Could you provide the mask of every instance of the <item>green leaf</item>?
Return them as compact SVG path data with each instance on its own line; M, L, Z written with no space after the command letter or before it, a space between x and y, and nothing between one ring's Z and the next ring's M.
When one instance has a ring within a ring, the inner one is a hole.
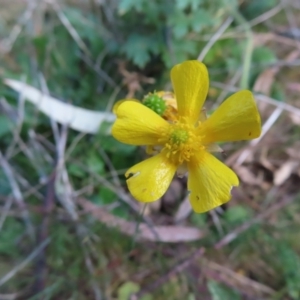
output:
M195 295L190 293L188 296L187 300L196 300L196 296Z
M44 62L46 58L46 54L48 42L48 40L46 36L38 36L33 39L33 44L35 47L36 52L39 64L42 66L44 65Z
M270 48L262 46L262 47L255 48L254 52L253 50L253 55L252 57L253 63L258 64L271 64L276 62L277 60L277 58L274 52Z
M153 298L150 294L146 294L144 295L139 299L144 300L153 300Z
M140 287L139 285L133 282L127 281L129 282L126 282L120 286L117 293L118 295L118 300L129 300L130 295L139 291Z
M7 178L5 174L4 173L2 168L0 168L0 194L4 195L8 195L11 191L11 188L7 180Z
M239 1L237 0L223 0L222 3L225 4L224 6L231 9L232 10L238 9L239 5Z
M67 170L68 168L68 173L72 175L73 176L80 178L82 178L86 177L86 173L81 167L76 164L71 164L73 163L69 164L68 163Z
M193 213L191 216L191 220L192 224L200 228L202 227L206 227L207 223L207 214L203 214Z
M139 0L140 1L132 0L121 0L120 2L119 0L118 11L120 15L122 15L130 11L131 10L142 11L142 9L143 1Z
M165 52L163 54L163 58L165 63L168 67L172 67L175 63L181 62L191 57L196 57L196 56L198 52L198 44L196 41L188 40L177 40L177 39L172 41L171 46L171 50L165 48Z
M183 37L188 33L190 21L188 17L184 12L178 11L169 17L169 25L172 29L174 36L177 39L179 39Z
M278 83L276 82L277 83L272 85L271 97L279 101L284 102L286 98L285 92L283 87Z
M102 187L99 193L98 201L96 201L96 204L100 204L104 205L112 203L117 197L115 193L109 189L105 187Z
M208 288L213 300L240 300L242 299L240 295L237 292L226 287L225 286L218 283L216 281L210 280L208 283Z
M257 76L270 65L275 63L277 62L277 58L274 52L270 48L263 46L255 49L254 49L252 57L252 63L253 65L251 69L251 81L254 82Z
M204 0L176 0L176 5L177 9L182 10L184 10L190 7L192 11L195 11L200 5L203 1Z
M11 127L10 120L4 115L0 115L0 137L1 137L10 132L11 131Z
M203 27L213 25L214 23L214 19L212 15L207 10L199 9L199 10L191 14L192 17L190 23L190 25L193 31L198 32L200 32L201 31Z
M252 213L249 208L245 207L241 205L235 205L237 206L229 207L224 214L224 217L226 221L232 224L236 223L240 223L245 221L251 218L252 217Z
M281 263L282 268L288 291L289 294L291 298L296 300L300 299L300 284L299 286L300 278L300 259L297 253L295 253L293 249L290 248L290 246L284 244L280 244L278 248L278 254L277 258Z
M89 154L87 158L87 164L89 168L91 171L99 174L103 173L104 169L104 163L101 158L97 153L93 152Z
M257 17L263 13L271 9L277 5L279 1L277 0L263 0L265 1L257 0L252 0L250 1L245 1L246 5L242 6L242 12L244 16L248 19L252 19Z
M8 217L5 221L4 225L1 231L0 238L0 255L3 255L11 257L17 257L17 256L20 252L19 253L20 249L16 244L17 240L23 233L24 235L24 227L22 223L15 218Z
M125 155L129 155L133 153L136 149L137 147L132 145L128 145L120 142L110 136L108 136L100 142L102 147L105 151L109 151L111 153L115 153L122 156L122 154Z
M129 281L127 282L126 282L120 286L117 292L118 296L117 300L129 300L130 295L135 293L139 291L140 290L140 286L133 282ZM150 294L146 294L139 298L141 300L152 300L153 298Z
M125 207L127 206L123 204L123 205L117 207L112 210L111 213L119 217L124 219L128 220L132 219L130 217L130 213L128 209L128 207Z
M128 58L135 64L141 68L145 66L149 62L151 53L156 55L159 51L160 45L160 41L159 37L155 36L147 35L141 35L136 33L132 33L128 38L122 48L122 52L125 53Z

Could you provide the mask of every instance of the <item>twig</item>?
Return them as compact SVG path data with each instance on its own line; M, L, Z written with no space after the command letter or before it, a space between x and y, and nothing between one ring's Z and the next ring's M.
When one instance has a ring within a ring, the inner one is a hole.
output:
M13 138L12 142L7 149L5 156L8 157L10 157L13 152L16 145L17 144L20 137L20 133L22 128L22 126L24 119L24 110L25 98L23 93L20 93L18 99L18 109L17 116L16 125L13 131Z
M22 151L32 164L33 166L36 170L40 177L41 182L44 182L45 180L45 175L42 169L40 164L38 163L35 155L33 152L26 144L18 134L16 137L18 144L20 150L13 152L9 153L5 156L7 160L11 159L14 156L20 151ZM32 129L30 129L29 132L29 136L32 140Z
M41 243L48 239L48 231L50 219L50 214L54 208L55 198L54 188L55 176L56 174L54 170L50 176L48 181L46 193L44 201L42 213L43 213L43 217L38 236L38 241ZM40 252L37 259L36 267L37 277L36 275L35 289L36 293L43 291L46 285L47 272L46 263L46 246Z
M0 300L13 300L20 299L21 293L17 292L19 293L5 294L0 294Z
M108 100L107 103L105 110L107 112L113 111L112 110L113 106L117 96L121 91L122 89L122 85L118 85L114 90Z
M81 247L85 258L85 264L87 269L92 277L91 280L91 284L94 292L95 300L101 300L102 298L102 294L97 282L94 277L95 275L95 270L90 256L83 242L83 241L85 238L84 228L79 224L78 224L76 228L77 234L80 239L81 243Z
M55 184L56 174L56 170L54 169L47 179L47 183L46 194L43 200L43 205L42 210L43 218L39 228L38 235L38 243L43 243L48 237L48 231L50 219L50 214L54 207L55 199ZM36 263L36 276L35 280L34 289L35 294L38 294L44 290L46 286L47 276L46 253L46 247L39 253ZM55 141L57 144L59 137L59 133L58 126L51 118L50 120L52 129ZM44 77L40 74L40 80L43 92L49 95L49 93Z
M94 172L84 165L79 165L96 179L107 188L113 192L117 195L118 195L119 199L128 205L132 210L135 213L140 217L140 209L139 205L135 202L133 200L122 188L118 187L116 187L110 182L105 178ZM148 228L152 233L155 237L157 234L153 229L154 225L151 219L152 218L146 217L148 216L143 215L142 218Z
M244 56L243 69L240 85L240 87L244 89L248 88L249 84L249 80L251 65L253 48L254 46L253 39L253 35L250 24L238 10L238 9L231 5L228 0L223 0L224 2L227 6L229 10L238 23L244 28L246 36L246 43Z
M217 213L216 210L213 210L209 211L209 213L212 218L212 220L219 234L222 235L224 234L224 230L221 223Z
M252 27L266 21L267 20L274 16L280 12L281 12L282 8L282 6L280 2L279 4L268 11L260 15L256 18L255 18L250 21L249 20L249 25Z
M49 182L47 192L45 204L46 214L47 214L42 224L44 231L41 232L41 239L45 238L47 234L48 222L48 215L51 210L54 203L54 196L55 190L57 196L61 203L65 207L74 222L78 220L78 216L75 205L72 199L73 197L73 189L70 183L68 173L65 166L65 154L68 132L68 125L62 125L60 132L56 122L51 117L51 125L54 137L55 137L56 157L56 165ZM91 259L84 247L82 247L84 253L86 266L91 275L95 274ZM97 282L92 278L91 286L94 292L94 299L98 300L102 299L100 288L97 286ZM40 273L37 273L45 276L46 267L45 269L45 256L41 255L41 259L44 259L41 263ZM49 95L49 92L43 76L41 76L42 89L44 93ZM79 225L75 224L78 234L80 231ZM84 135L79 135L79 139L75 141L75 145ZM40 281L40 288L45 284Z
M31 186L27 180L19 174L15 174L16 179L24 189L26 189L28 190L24 190L23 195L22 193L23 197L24 200L31 196L32 195L34 195L37 199L42 200L44 199L44 195L42 194L41 189L47 182L46 179L44 182L44 180L40 183L36 184L35 186Z
M256 99L266 103L271 104L284 110L297 115L300 116L300 109L298 108L283 102L280 102L270 97L260 94L254 93ZM240 88L235 87L224 84L217 82L211 82L211 85L221 89L225 89L232 92L236 92L240 90Z
M202 273L204 273L206 277L210 278L219 282L223 283L233 289L238 290L252 299L265 299L264 295L265 296L269 296L274 295L275 291L269 287L265 285L236 272L224 266L208 260L204 258L201 261L201 266Z
M79 133L73 140L68 148L67 150L66 148L65 156L65 160L67 161L71 155L71 154L76 147L77 145L80 141L80 140L86 136L86 133Z
M100 78L104 80L105 82L111 86L111 87L116 88L116 91L119 92L119 88L116 83L107 73L102 70L100 66L95 64L90 57L90 56L85 55L81 55L80 58L92 69L98 74Z
M49 238L44 241L21 263L8 273L3 277L0 280L0 286L1 286L13 277L28 264L49 244L51 240L50 238Z
M71 216L73 220L77 220L78 217L74 203L72 200L72 189L69 180L68 174L65 167L65 151L67 140L68 133L68 129L67 125L61 125L61 131L59 131L58 124L50 117L51 125L52 129L55 140L56 152L56 165L55 170L56 168L55 184L54 188L57 194L58 198L62 204L67 210ZM49 91L45 80L42 74L41 74L40 78L42 89L43 94L49 95Z
M88 48L83 41L79 35L66 16L62 13L61 9L56 1L51 0L47 1L51 4L61 22L65 27L71 36L77 44L80 49L90 57L91 57L91 54Z
M140 210L140 209L139 205L135 202L133 200L128 194L118 187L115 187L112 183L102 176L92 171L87 167L85 165L77 163L77 165L80 165L80 167L94 177L98 182L102 184L107 188L119 196L120 200L127 204L133 211L139 214ZM151 220L148 218L144 217L144 220L149 223L150 222L151 224Z
M37 171L39 175L39 182L42 183L46 183L48 180L48 172L43 168L45 164L52 165L54 164L54 160L53 157L52 157L41 143L37 141L36 133L33 129L29 129L28 134L28 135L30 139L30 143L29 145L32 150L33 154L30 155L29 158L31 162ZM26 151L30 152L29 149ZM20 142L21 144L21 140L20 138Z
M102 147L100 146L98 149L99 153L106 164L111 174L111 179L112 177L113 182L117 187L121 187L121 183L117 173L109 157Z
M197 59L197 60L202 61L208 52L215 43L215 42L219 40L219 39L225 31L230 25L232 23L233 19L232 17L229 17L215 33L210 39L209 41L202 50Z
M95 271L90 257L84 247L84 245L82 248L84 253L85 259L85 264L87 269L93 277L95 274ZM94 278L91 279L91 284L94 292L95 300L101 300L102 298L102 294L97 282Z
M59 131L57 123L51 118L50 119L51 125L54 138L56 146L58 145L59 141ZM47 86L46 81L43 75L44 74L40 74L39 78L41 86L41 89L43 94L48 96L50 95L49 90Z
M78 216L75 205L72 198L73 190L69 180L69 176L65 166L65 161L64 156L67 139L68 127L62 124L61 132L56 145L57 151L57 155L56 174L57 174L55 182L55 188L56 194L59 200L68 212L72 219L74 221L78 220Z
M252 27L253 27L263 22L264 22L277 14L282 10L282 6L283 5L279 4L278 5L266 12L260 15L256 18L253 19L248 22L251 28ZM239 25L232 30L237 31L245 29L242 27L244 26Z
M214 104L214 108L217 108L220 104L225 99L228 94L228 91L224 89L224 90L221 91L217 99ZM231 86L234 86L240 79L242 71L241 69L238 69L235 73L230 80L228 84Z
M234 166L238 166L244 163L244 162L250 154L252 151L252 150L261 140L270 129L279 117L284 109L277 107L273 112L268 119L264 124L262 128L262 132L259 138L252 140L249 144L250 147L244 150L239 156L234 164Z
M44 205L46 215L43 220L40 238L41 240L45 239L48 233L47 231L49 220L49 213L52 209L54 202L55 190L57 196L61 203L65 207L74 222L78 220L78 216L74 202L72 200L73 194L73 190L69 180L69 176L65 166L65 154L68 132L68 126L62 124L60 132L56 122L51 117L51 126L55 140L56 154L56 166L50 178ZM38 266L40 266L38 274L39 274L37 282L40 291L45 285L46 267L45 254L41 252L41 257ZM91 275L95 274L91 259L84 247L82 247L84 253L86 266ZM93 278L91 283L94 293L95 300L102 300L101 291L94 279ZM49 95L49 92L43 76L41 76L42 93ZM79 232L79 225L75 224L78 232ZM79 141L84 135L79 135Z
M293 28L297 28L297 21L294 14L293 13L290 7L285 3L283 3L288 1L281 0L281 4L283 5L284 9L284 10L286 14L290 29L292 35L294 39L295 46L300 50L300 42L297 38L297 37L292 29Z
M137 293L131 296L130 300L137 300L141 297L147 293L152 292L161 286L168 281L177 274L185 270L192 263L197 259L204 255L205 250L204 248L200 248L190 255L189 258L180 263L176 265L164 275L158 279L158 280L151 284L147 286Z
M37 2L33 1L28 1L28 5L26 10L20 18L18 23L14 26L8 37L0 42L0 52L4 53L4 54L9 52L12 49L13 45L22 31L23 27L30 19L35 9L38 4L38 0Z
M70 183L69 176L65 167L64 165L61 169L57 169L57 178L55 184L56 195L61 203L65 208L68 212L72 219L74 221L78 220L78 214L76 210L76 207L73 201L73 189Z
M1 209L2 213L0 217L0 232L10 209L13 202L13 198L11 197L9 197L5 202L3 209Z
M264 22L277 14L282 10L282 5L280 4L276 6L268 11L249 21L248 22L249 26L252 27ZM238 35L244 28L244 26L242 25L238 25L230 31L226 33L223 34L222 39L225 38L233 38L237 37L237 33ZM210 35L205 35L201 38L205 40L209 40L213 37Z
M262 128L262 132L259 138L252 140L249 144L250 147L246 149L240 154L235 163L234 166L238 166L242 164L247 158L250 154L252 150L261 140L270 129L280 116L283 111L283 108L279 107L277 107L269 117L267 121L264 124ZM273 65L273 67L266 70L262 73L260 77L256 82L254 86L254 90L261 91L266 93L269 94L274 77L279 71L281 69L278 67L274 67ZM289 61L299 56L299 50L293 50L286 58L286 60ZM265 78L267 73L272 79L268 84L262 84L261 81L261 77ZM268 73L265 72L267 71Z
M140 240L146 240L156 242L162 242L173 243L193 241L201 239L208 233L204 230L201 230L195 227L179 226L165 225L167 226L155 226L151 227L147 224L143 222L140 223L132 221L128 221L119 217L115 216L102 207L100 207L87 200L83 198L78 198L77 201L80 206L88 213L92 215L102 223L106 225L111 228L114 227L118 229L121 232L132 237L134 237Z
M35 236L33 227L31 223L28 211L21 192L16 180L13 174L13 172L11 168L6 160L3 156L1 150L0 153L0 165L1 165L6 176L10 184L13 196L21 210L23 220L26 225L28 233L32 241L36 240L35 239Z
M264 212L263 212L248 222L245 223L240 226L225 236L213 246L217 249L219 249L230 243L234 240L242 233L247 230L252 226L260 222L265 219L271 215L275 212L279 210L293 202L295 198L295 196L290 196L279 202L275 204L269 208L264 210Z

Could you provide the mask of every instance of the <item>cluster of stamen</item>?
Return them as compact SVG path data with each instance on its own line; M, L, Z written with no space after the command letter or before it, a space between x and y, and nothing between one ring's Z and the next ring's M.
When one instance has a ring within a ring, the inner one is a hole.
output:
M162 151L166 154L167 158L174 163L179 165L186 161L189 161L192 156L198 151L205 148L201 143L201 136L196 134L196 128L201 124L197 124L197 126L190 124L189 123L186 118L180 118L175 122L170 124L170 128L162 133L162 137L158 142L163 145Z

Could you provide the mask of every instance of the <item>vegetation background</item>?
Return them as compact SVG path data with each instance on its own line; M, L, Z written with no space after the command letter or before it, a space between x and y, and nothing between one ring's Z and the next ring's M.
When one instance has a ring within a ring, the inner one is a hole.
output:
M25 299L144 299L211 299L215 300L264 299L300 299L300 205L299 201L300 167L299 143L300 128L300 2L295 0L88 0L0 0L0 293L0 300ZM255 92L263 124L262 137L253 141L222 145L226 155L219 157L235 170L242 184L232 191L232 200L221 208L205 214L195 214L190 210L186 197L185 179L175 178L167 194L157 203L145 207L135 202L127 191L123 175L125 170L145 157L144 150L117 142L109 134L110 122L103 122L96 134L86 134L59 124L40 111L38 106L27 103L26 94L17 92L4 84L7 77L29 85L63 102L101 112L109 119L113 102L126 97L141 98L151 90L171 90L169 71L173 65L185 59L202 59L209 69L211 83L206 107L209 113L231 93L244 87Z

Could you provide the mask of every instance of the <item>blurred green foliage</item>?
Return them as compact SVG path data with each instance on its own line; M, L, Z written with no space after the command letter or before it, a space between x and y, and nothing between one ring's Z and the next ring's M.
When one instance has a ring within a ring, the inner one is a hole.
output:
M175 64L187 59L195 59L219 27L231 14L229 8L236 10L247 20L252 20L277 5L280 1L192 0L122 0L118 1L106 1L105 5L85 6L80 4L63 6L62 11L84 44L80 46L53 10L46 11L40 33L33 35L31 22L17 39L11 51L1 63L1 76L23 80L41 89L42 75L52 96L64 101L94 110L110 110L114 102L125 97L128 91L119 68L120 61L126 63L126 70L156 79L155 84L141 83L141 90L136 91L135 97L142 99L147 92L169 87L169 70ZM300 247L297 222L291 221L294 214L299 213L298 203L291 211L282 210L278 224L258 224L238 237L218 255L212 247L221 237L242 224L251 220L256 214L255 206L251 207L244 203L227 206L223 214L217 214L219 229L210 214L192 214L186 223L208 231L207 235L199 242L181 245L171 245L136 243L135 238L125 237L116 230L106 227L84 212L79 222L84 228L84 238L78 234L78 224L71 221L58 200L48 229L52 240L47 250L48 281L47 286L41 293L27 299L93 299L91 284L94 278L102 290L115 299L122 300L162 276L192 250L203 246L207 247L207 256L211 259L231 265L233 270L243 270L246 276L279 290L281 299L299 299L300 266L299 255ZM96 136L87 135L77 140L79 133L69 130L67 142L67 153L71 147L66 163L69 179L77 191L90 186L84 196L97 205L109 207L111 213L128 220L136 220L129 207L121 202L116 191L104 185L100 178L112 182L111 166L115 169L120 183L124 183L124 171L139 160L145 154L136 147L122 144L113 139L109 134L111 124L103 124ZM9 161L13 168L22 178L18 180L28 206L34 227L38 230L43 218L40 211L46 192L42 179L50 175L57 159L54 139L48 119L31 106L26 104L24 121L20 130L20 137L32 154L32 159L18 143ZM0 278L26 257L35 245L28 240L19 212L14 204L14 211L6 218L0 233ZM244 61L245 37L220 39L212 47L204 59L209 68L212 81L228 82L242 67ZM143 300L160 299L198 299L199 292L196 288L198 277L191 272L178 275L175 279L164 284L150 295L145 295ZM17 129L16 118L20 101L19 96L1 84L0 93L13 108L13 114L3 113L0 117L0 146L4 154L14 141L14 133ZM250 84L251 88L263 69L278 62L277 50L269 44L255 48L251 55ZM35 285L35 265L30 265L8 282L0 293L12 293ZM244 299L242 293L214 280L207 280L208 295L214 300L230 299L235 300ZM0 169L0 186L1 206L11 194L11 188L5 174ZM275 80L271 96L283 102L286 97L284 88ZM83 248L88 248L96 274L90 274L86 267L86 258ZM0 32L1 38L8 34L12 28L0 20ZM209 97L216 99L219 94L215 89L211 89ZM36 188L38 193L25 196L30 187ZM262 194L259 199L249 199L257 205L264 201ZM268 31L267 27L260 25L255 28L260 32ZM233 30L240 24L234 19L229 31ZM164 218L169 222L171 216L165 213ZM112 165L108 164L103 152L107 155Z

